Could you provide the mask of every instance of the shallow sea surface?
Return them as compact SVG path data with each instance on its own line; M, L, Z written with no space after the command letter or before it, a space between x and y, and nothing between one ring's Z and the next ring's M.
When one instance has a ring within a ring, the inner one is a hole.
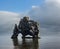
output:
M60 49L60 36L41 36L41 39L36 39L38 38L33 39L29 39L25 38L27 39L22 39L20 35L18 36L18 40L17 38L15 39L11 39L11 35L0 35L0 49Z

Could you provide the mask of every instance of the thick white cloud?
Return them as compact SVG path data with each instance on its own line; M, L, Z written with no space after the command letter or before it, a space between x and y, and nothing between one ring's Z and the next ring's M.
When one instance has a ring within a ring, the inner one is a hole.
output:
M59 3L60 5L60 0L45 0L45 2L50 3Z
M57 7L60 7L60 0L45 0L45 2L47 5L51 5L52 6L53 5Z

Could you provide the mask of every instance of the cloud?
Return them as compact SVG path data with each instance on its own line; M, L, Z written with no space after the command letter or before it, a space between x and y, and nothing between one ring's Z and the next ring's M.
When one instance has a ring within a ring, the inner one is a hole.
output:
M12 12L4 11L0 11L0 33L3 33L4 31L4 33L12 31L15 23L18 23L19 19L18 17L20 14Z
M12 26L14 26L15 23L17 23L19 20L20 17L24 15L27 15L30 16L31 19L33 19L39 23L40 23L40 33L41 35L60 35L60 0L44 0L44 4L42 4L41 6L39 5L39 6L36 6L34 5L32 6L32 9L28 11L27 13L24 14L23 12L23 15L20 16L19 15L18 13L14 13L14 12L2 11L0 12L0 27L1 29L0 29L0 32L1 32L5 30L6 31L7 29L9 30L11 29L12 30L11 28L12 28ZM8 29L9 27L10 29ZM1 31L1 30L3 30ZM13 24L13 25L12 24ZM12 25L12 26L11 25ZM6 27L5 26L6 26ZM11 27L10 26L11 26Z
M0 25L3 24L10 22L13 20L16 20L18 16L18 14L16 13L5 11L0 11L0 22L1 24Z
M40 5L38 9L37 6L36 7L37 9L32 9L31 12L30 10L28 14L31 15L32 15L38 18L38 20L39 18L41 22L47 24L51 24L54 25L52 24L56 25L60 25L60 21L59 23L60 19L60 7L56 7L56 3L55 5L54 2L59 2L59 0L45 0L45 4L42 5L42 8ZM52 1L53 3L51 6ZM50 3L49 4L49 2L50 2ZM48 21L47 22L47 20L48 20ZM50 23L50 22L51 22L52 23Z
M35 9L40 7L38 6L34 6L33 4L32 9L36 8Z
M59 3L60 5L60 0L45 0L45 2L50 3L56 3L54 4Z
M36 21L38 21L40 24L40 28L41 30L40 29L41 34L46 34L44 35L50 34L48 35L52 34L50 35L54 34L58 34L60 31L60 5L59 7L60 3L60 0L46 0L43 2L45 3L40 6L32 6L32 9L26 14L28 15L33 19Z

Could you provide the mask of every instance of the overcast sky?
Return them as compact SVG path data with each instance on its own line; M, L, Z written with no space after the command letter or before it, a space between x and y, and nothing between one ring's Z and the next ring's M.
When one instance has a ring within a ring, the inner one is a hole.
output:
M11 31L12 31L13 27L15 23L18 23L19 19L23 18L21 17L26 15L30 17L30 19L34 19L36 21L40 24L40 28L39 26L40 30L40 34L43 35L47 35L45 36L52 35L60 35L60 0L28 0L30 1L26 0L27 1L23 0L17 0L19 1L15 0L11 1L13 0L2 0L4 1L0 1L1 2L0 5L1 9L0 7L0 33L1 33L5 32L3 33L7 32L7 33Z

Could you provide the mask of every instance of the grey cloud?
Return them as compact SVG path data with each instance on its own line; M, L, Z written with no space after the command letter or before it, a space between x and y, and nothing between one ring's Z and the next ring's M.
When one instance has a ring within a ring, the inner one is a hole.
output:
M11 33L14 27L14 24L17 23L18 25L19 17L18 19L19 14L17 13L5 11L0 11L0 34L6 33L4 34L8 33L9 35L8 31L9 32Z
M27 14L28 15L33 19L36 21L38 21L40 24L40 30L41 34L46 34L44 35L49 34L49 35L52 34L58 34L60 31L60 5L59 7L60 3L59 0L45 0L44 4L42 6L36 7L38 6L32 6L35 7L31 9Z
M60 33L60 5L59 7L60 3L59 0L46 0L43 2L45 3L40 6L32 6L32 9L30 10L26 13L25 14L23 13L24 14L20 16L24 17L22 16L26 15L30 16L31 19L33 19L39 23L40 23L40 34L43 35L55 35L53 34L58 35L60 35L59 31ZM13 25L19 21L19 18L21 18L19 15L19 14L11 12L5 12L7 11L3 12L5 11L1 12L0 13L0 30L1 32L5 30L6 32L7 28L9 31L11 29L12 31L11 27L12 29L12 26L15 26ZM7 26L7 27L6 28L6 26Z

